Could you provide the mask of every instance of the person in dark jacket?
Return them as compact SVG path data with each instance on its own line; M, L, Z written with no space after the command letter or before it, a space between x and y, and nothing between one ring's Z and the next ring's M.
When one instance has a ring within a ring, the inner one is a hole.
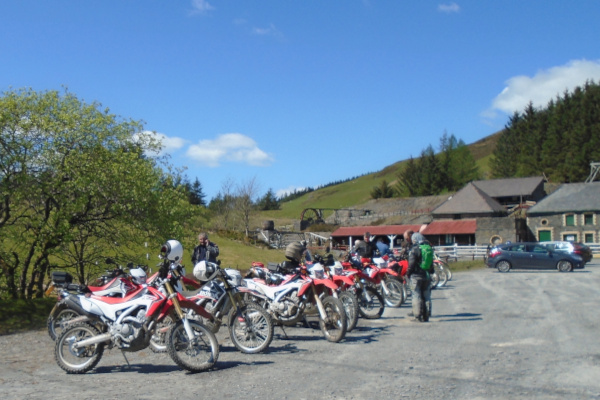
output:
M410 250L408 258L408 270L406 275L410 282L410 286L412 293L412 312L414 316L410 321L428 322L432 307L431 300L431 281L428 272L421 268L422 257L421 252L420 245L424 243L428 243L423 235L417 232L413 234L411 238L413 245Z
M194 249L191 259L193 265L195 265L199 262L204 260L216 263L219 255L219 249L217 245L209 240L207 232L201 232L198 236L199 243Z
M379 251L377 246L376 243L371 241L371 236L370 232L366 232L364 235L364 240L365 246L363 251L359 253L360 256L366 258L372 259L374 257L378 257L379 255Z

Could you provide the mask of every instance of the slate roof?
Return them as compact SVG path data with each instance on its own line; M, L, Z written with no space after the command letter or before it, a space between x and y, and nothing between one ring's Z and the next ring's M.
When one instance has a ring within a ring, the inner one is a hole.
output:
M600 182L594 182L590 183L579 183L563 184L555 191L541 200L527 211L527 214L532 216L538 214L576 212L600 211Z
M524 195L522 196L532 195L538 187L544 183L544 177L527 177L523 178L511 178L497 179L473 181L472 183L493 198L504 197L510 197Z
M505 208L473 183L469 183L446 201L432 211L432 215L467 214L478 214L487 213L492 214L505 212Z

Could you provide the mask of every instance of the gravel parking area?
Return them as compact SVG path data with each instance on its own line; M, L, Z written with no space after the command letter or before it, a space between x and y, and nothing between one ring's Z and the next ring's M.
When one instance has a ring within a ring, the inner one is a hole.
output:
M568 274L553 271L500 273L487 269L455 274L446 287L433 291L433 314L430 323L408 322L409 303L397 309L386 309L381 320L359 320L359 326L339 344L328 343L317 328L294 328L276 329L276 337L267 354L243 355L232 346L223 327L219 334L221 353L215 369L194 375L180 370L167 355L155 354L148 350L127 354L129 368L119 350L107 351L95 370L83 375L68 375L54 362L53 343L44 330L0 337L0 395L2 399L51 399L66 398L89 399L199 399L348 399L399 398L422 399L600 399L600 344L598 337L600 314L600 263L597 259L583 269Z

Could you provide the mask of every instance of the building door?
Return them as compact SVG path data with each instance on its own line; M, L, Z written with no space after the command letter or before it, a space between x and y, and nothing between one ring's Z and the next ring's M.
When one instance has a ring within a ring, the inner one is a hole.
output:
M551 231L547 230L540 230L539 232L538 230L539 241L542 242L547 241L551 241Z

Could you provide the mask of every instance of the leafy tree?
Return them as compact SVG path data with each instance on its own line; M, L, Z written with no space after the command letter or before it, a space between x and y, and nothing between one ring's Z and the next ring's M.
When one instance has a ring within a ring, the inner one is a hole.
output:
M394 192L393 188L389 185L388 184L386 180L383 180L378 186L374 187L371 193L371 197L374 199L383 198L390 198L394 196Z
M96 103L86 104L70 93L53 91L39 93L31 90L5 92L0 99L0 128L2 140L1 152L2 165L0 176L3 204L0 232L0 262L3 284L11 297L29 298L33 296L41 296L44 280L57 263L66 258L64 250L70 247L76 255L70 265L91 262L86 256L89 249L101 242L118 238L138 243L152 237L181 231L180 226L173 218L191 214L180 200L185 200L183 190L162 188L159 184L165 176L156 161L145 156L146 152L157 151L161 145L150 135L144 135L140 122L121 119Z
M263 211L272 210L280 210L280 204L271 187L264 196L258 201L257 205L259 209Z
M417 161L411 156L409 160L406 163L404 167L399 173L397 177L396 192L402 197L410 197L419 196L422 178L421 174L419 172Z
M202 185L196 176L194 183L190 185L189 182L186 187L188 194L190 204L194 205L198 205L206 207L206 203L205 199L206 195L204 194Z
M492 159L493 177L509 177L538 175L545 174L551 181L566 182L577 182L585 180L589 173L589 163L600 159L600 87L591 80L582 87L577 87L571 92L565 91L562 96L551 101L545 109L534 109L530 102L523 113L515 113L508 123L499 140Z

